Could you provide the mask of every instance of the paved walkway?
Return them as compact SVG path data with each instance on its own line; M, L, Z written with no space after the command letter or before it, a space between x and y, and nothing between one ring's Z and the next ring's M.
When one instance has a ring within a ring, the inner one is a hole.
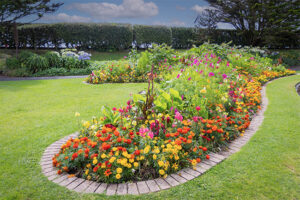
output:
M89 76L87 75L81 75L79 76L58 76L42 77L14 77L0 76L0 81L13 81L30 80L43 80L60 79L66 79L81 78L85 78Z

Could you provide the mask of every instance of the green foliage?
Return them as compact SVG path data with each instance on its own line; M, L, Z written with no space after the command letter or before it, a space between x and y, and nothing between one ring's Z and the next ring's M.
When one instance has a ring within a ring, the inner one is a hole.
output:
M52 51L48 51L50 52L47 52L44 56L47 60L49 64L49 67L52 68L56 68L61 66L62 62L62 60L58 52Z
M171 28L164 26L156 26L138 25L134 25L134 36L136 43L138 46L145 45L148 47L153 43L160 44L167 43L165 44L171 45L172 41L172 35Z
M28 57L28 58L25 62L26 67L30 72L35 73L39 71L41 71L48 68L49 66L47 59L45 57L37 55L38 54L33 54L32 56Z
M150 53L147 51L140 53L140 58L138 60L137 69L137 73L140 75L146 72L149 72L151 68Z
M7 69L11 70L15 69L20 68L21 65L19 61L16 57L10 57L12 58L7 58L6 61L6 65Z
M194 41L195 34L195 30L194 28L178 27L173 27L171 28L172 34L172 47L176 49L186 49L191 47Z
M18 59L20 63L24 63L29 57L33 55L33 53L29 51L21 51L19 55L18 54Z
M153 44L149 51L150 51L151 55L150 53L151 64L157 65L165 60L170 61L168 62L172 61L173 57L175 53L174 49L170 48L172 47L165 44L157 45L158 44Z

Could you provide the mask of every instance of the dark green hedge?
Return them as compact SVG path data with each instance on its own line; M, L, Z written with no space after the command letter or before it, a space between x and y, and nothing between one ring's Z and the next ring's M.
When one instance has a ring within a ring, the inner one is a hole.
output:
M134 34L134 39L137 45L139 46L144 45L148 46L152 43L162 44L164 43L170 45L171 45L172 41L172 35L171 28L164 26L155 26L139 25L135 25L133 26Z
M155 43L160 44L165 43L177 49L189 48L194 44L201 44L209 40L210 42L219 44L231 41L235 45L248 45L249 41L243 39L236 30L226 30L218 29L210 33L204 29L200 29L181 27L151 26L141 25L121 24L109 24L87 23L57 23L53 24L35 24L19 26L19 42L18 46L21 48L56 48L65 47L78 47L78 49L91 49L105 51L127 49L134 44L141 48L149 47L151 43ZM264 44L270 48L299 48L299 35L286 34L283 30L279 36L270 33ZM2 28L0 34L0 46L14 48L15 46L13 34L11 28Z
M173 27L171 28L172 34L172 47L178 49L184 49L189 48L193 45L195 38L196 31L195 33L195 28L179 27Z
M53 48L53 47L57 48L64 43L67 47L79 47L84 49L109 50L116 50L125 49L129 48L132 44L133 36L133 32L131 24L107 24L85 23L57 23L55 24L34 24L21 26L18 28L19 32L19 47L23 48L27 47L32 48ZM12 33L6 33L1 34L2 38L8 38L5 40L1 40L1 44L7 44L10 46L15 46Z

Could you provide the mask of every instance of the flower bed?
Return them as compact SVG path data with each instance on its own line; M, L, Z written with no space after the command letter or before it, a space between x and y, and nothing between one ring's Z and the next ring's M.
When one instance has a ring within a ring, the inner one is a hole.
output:
M271 66L271 59L255 56L243 49L202 46L190 50L186 53L176 56L177 61L171 67L167 67L161 77L161 84L154 88L155 69L154 65L148 75L148 85L147 92L136 94L129 100L125 106L117 108L102 107L102 117L83 122L79 138L69 139L66 144L62 145L60 152L53 157L53 165L59 169L57 173L68 172L74 176L107 183L116 183L152 179L158 177L165 177L169 174L188 166L193 166L205 159L209 159L208 151L217 151L242 134L249 125L252 117L260 107L261 99L260 90L262 84L274 78L289 75L296 72L287 70L280 66Z

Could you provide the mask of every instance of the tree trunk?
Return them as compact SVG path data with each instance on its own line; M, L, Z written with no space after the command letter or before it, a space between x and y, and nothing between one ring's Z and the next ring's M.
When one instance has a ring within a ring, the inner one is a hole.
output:
M13 26L15 27L13 27L14 35L15 45L16 51L15 54L16 52L16 57L18 57L18 53L19 39L18 34L17 23L15 22Z

